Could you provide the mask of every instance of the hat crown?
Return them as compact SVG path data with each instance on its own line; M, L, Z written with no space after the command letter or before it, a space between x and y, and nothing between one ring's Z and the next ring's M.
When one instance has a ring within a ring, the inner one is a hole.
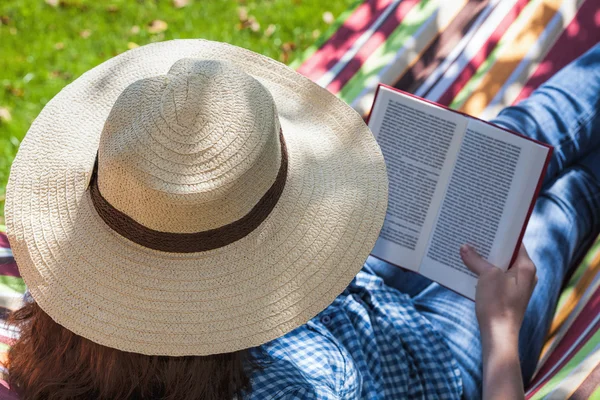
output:
M256 205L276 179L281 161L279 134L280 127L274 102L270 93L258 80L224 62L193 59L181 59L173 65L167 75L139 80L128 87L116 101L106 122L101 137L98 155L98 187L103 197L115 208L149 229L166 232L188 233L204 231L221 227L240 219Z

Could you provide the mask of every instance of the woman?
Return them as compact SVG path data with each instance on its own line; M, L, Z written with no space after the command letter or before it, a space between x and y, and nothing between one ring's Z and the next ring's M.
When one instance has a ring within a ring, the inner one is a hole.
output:
M22 399L215 399L241 397L256 399L457 398L523 398L523 380L531 377L562 281L570 266L598 233L600 180L598 101L600 49L598 45L522 103L503 111L495 122L556 146L546 180L515 264L506 274L485 262L468 245L459 250L466 265L480 276L476 305L434 283L367 257L384 220L388 186L381 152L359 116L332 95L277 62L233 46L203 41L174 41L145 46L116 57L82 76L58 95L44 109L27 134L12 167L6 202L7 227L13 253L33 299L11 317L22 333L8 357L9 382Z

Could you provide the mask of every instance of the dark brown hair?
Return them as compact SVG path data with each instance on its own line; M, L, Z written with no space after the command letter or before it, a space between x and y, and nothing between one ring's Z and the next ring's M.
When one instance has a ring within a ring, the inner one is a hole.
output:
M33 300L9 316L9 324L20 329L20 337L9 351L7 364L9 385L24 400L108 399L112 400L149 399L181 400L192 399L231 399L251 391L248 366L257 368L250 356L249 350L206 356L187 356L183 357L151 356L121 351L97 344L73 333L53 321Z

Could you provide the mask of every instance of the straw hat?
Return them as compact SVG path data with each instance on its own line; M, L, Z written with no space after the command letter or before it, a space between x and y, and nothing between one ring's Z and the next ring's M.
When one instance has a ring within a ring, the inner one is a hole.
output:
M11 170L6 199L6 226L16 261L33 298L58 324L99 344L126 351L154 355L204 355L235 351L263 344L302 325L330 304L359 271L381 231L387 204L387 179L381 150L358 114L325 90L278 62L235 46L200 40L179 40L148 45L124 53L87 72L51 100L32 125L22 143Z

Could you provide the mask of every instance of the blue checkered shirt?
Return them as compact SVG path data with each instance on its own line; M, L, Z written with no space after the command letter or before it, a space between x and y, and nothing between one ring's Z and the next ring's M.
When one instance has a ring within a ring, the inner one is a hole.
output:
M285 335L252 350L253 355L262 369L255 369L251 376L252 388L251 394L244 397L254 400L284 399L457 399L461 396L462 384L457 364L442 337L424 316L415 310L410 297L384 284L381 278L363 268L343 293L338 296L330 306L305 324Z

